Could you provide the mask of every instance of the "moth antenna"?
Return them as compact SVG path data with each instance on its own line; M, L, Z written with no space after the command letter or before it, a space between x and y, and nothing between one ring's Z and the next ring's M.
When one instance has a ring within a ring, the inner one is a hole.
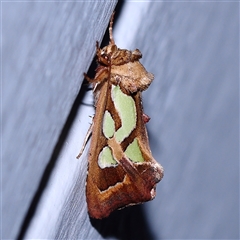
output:
M115 13L116 12L113 12L111 17L109 26L109 30L110 44L115 45L114 38L113 37L113 33L112 28L113 30L112 26L113 28L113 21Z

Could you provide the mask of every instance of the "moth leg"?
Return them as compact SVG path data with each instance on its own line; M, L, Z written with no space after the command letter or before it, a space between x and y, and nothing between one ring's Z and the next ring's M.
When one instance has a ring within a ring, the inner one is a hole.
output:
M84 74L84 78L89 82L90 82L94 81L89 77L88 76L85 72Z
M93 123L92 123L89 128L86 135L81 149L79 153L76 158L79 159L81 156L83 152L90 137L92 133L93 125Z
M145 124L149 122L150 121L150 117L146 114L144 112L142 116L143 120L143 121Z
M102 82L104 80L102 79L107 79L109 74L109 72L107 68L103 67L104 68L99 68L98 72L95 77L96 78L92 79L90 77L89 78L85 72L84 75L84 76L86 80L90 83Z

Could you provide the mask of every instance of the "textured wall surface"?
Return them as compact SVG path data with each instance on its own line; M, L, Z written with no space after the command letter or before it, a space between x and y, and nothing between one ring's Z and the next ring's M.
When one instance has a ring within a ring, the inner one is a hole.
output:
M95 53L95 41L101 39L109 22L109 18L112 12L116 2L89 2L84 1L80 2L2 2L2 66L3 70L2 77L2 111L3 115L2 124L2 191L3 195L2 202L2 237L13 239L20 234L22 227L26 228L40 197L47 185L51 171L56 168L58 162L57 157L62 144L59 140L64 125L77 95L83 79L83 72L87 71ZM70 163L77 163L76 158L68 158ZM43 224L50 225L50 221ZM86 173L82 172L84 179ZM48 234L47 229L43 232ZM79 139L79 149L81 141ZM76 154L78 149L72 154ZM29 219L24 222L24 218Z
M87 149L79 161L75 158L79 151L93 114L91 93L85 91L84 84L78 95L83 72L86 72L94 56L96 40L100 40L106 28L115 2L97 2L57 3L6 2L2 3L2 121L2 238L28 237L33 238L99 239L108 237L122 239L235 239L239 237L239 2L126 2L117 14L114 29L115 41L120 48L140 49L143 55L142 62L148 71L154 73L156 79L143 95L144 109L152 120L147 124L153 156L164 166L165 176L158 186L156 199L146 204L117 211L108 218L101 221L89 221L85 197L85 182L87 167Z

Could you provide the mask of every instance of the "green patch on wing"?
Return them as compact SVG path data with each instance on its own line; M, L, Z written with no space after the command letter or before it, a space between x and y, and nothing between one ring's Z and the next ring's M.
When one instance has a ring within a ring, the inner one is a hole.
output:
M100 153L98 159L98 163L99 167L103 169L107 167L113 167L117 165L118 164L116 160L113 158L112 153L109 147L104 147Z
M127 95L122 92L119 86L116 86L112 85L112 91L111 93L112 99L117 110L119 114L121 121L122 124L120 128L116 131L115 136L116 140L121 143L126 137L128 137L133 130L136 126L136 115L137 117L135 102L132 97Z
M115 126L114 121L110 113L108 112L110 111L105 111L105 113L103 119L103 132L105 136L105 137L109 139L109 138L113 137L113 136L115 132Z
M144 162L144 158L143 157L140 149L139 146L137 139L135 138L133 142L132 143L128 145L127 150L126 148L125 153L130 160L137 163L140 162Z

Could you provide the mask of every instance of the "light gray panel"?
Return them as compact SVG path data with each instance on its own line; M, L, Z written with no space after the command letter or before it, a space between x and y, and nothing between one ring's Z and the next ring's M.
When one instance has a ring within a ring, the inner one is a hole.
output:
M155 79L149 89L144 95L145 112L152 118L148 125L153 155L165 168L165 175L162 181L158 186L156 199L147 205L149 225L154 229L156 239L239 239L239 233L239 3L227 2L191 2L167 3L159 2L150 4L147 15L143 16L143 20L136 37L136 42L133 47L140 48L144 56L142 61L148 70L155 74Z
M108 23L113 8L116 2L92 2L87 1L75 2L48 2L5 2L1 3L2 21L2 89L1 93L2 99L2 198L2 214L1 237L11 239L16 238L20 231L23 221L37 190L44 171L52 156L53 151L64 124L79 90L83 77L82 73L87 71L95 52L95 41L101 39Z

